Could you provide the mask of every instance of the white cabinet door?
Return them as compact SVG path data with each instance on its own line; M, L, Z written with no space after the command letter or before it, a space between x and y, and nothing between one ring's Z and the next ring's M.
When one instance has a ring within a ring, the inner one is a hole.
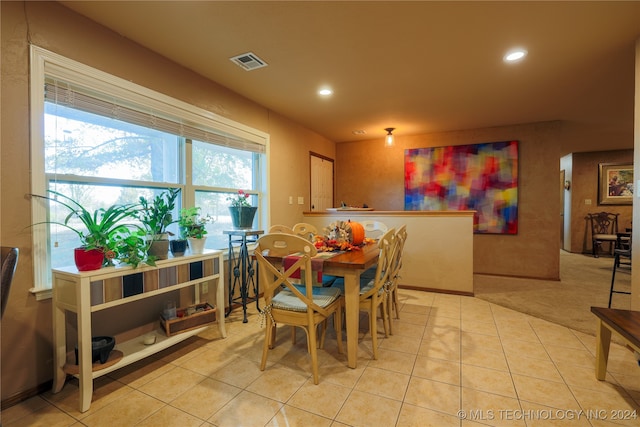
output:
M310 154L311 189L310 194L311 205L310 207L311 211L324 211L328 208L333 208L334 190L334 183L333 179L334 173L334 164L333 160Z

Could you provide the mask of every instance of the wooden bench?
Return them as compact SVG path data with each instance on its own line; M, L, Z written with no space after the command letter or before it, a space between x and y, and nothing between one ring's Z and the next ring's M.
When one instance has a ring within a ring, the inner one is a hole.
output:
M597 330L596 345L596 378L599 380L605 380L612 331L620 335L629 347L640 353L640 311L635 311L605 308L599 307L591 307L591 312L595 314L599 319L599 325Z

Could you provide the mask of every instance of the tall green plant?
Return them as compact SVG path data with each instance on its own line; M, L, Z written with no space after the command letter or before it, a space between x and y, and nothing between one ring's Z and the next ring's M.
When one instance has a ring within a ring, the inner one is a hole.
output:
M172 212L175 207L175 202L181 191L177 187L163 192L155 197L152 202L141 196L139 200L141 208L136 214L137 218L142 222L149 235L155 240L161 239L160 235L167 233L167 227L174 222Z
M91 212L71 198L63 194L53 190L49 190L53 197L49 196L33 195L35 197L51 201L58 203L67 208L70 212L66 217L63 222L47 221L46 223L56 224L65 227L78 235L82 246L86 249L105 249L109 247L109 234L121 227L125 227L123 221L129 218L135 217L136 205L132 204L117 205L113 205L107 208L100 208ZM84 226L86 230L76 228L69 223L74 219L79 220Z

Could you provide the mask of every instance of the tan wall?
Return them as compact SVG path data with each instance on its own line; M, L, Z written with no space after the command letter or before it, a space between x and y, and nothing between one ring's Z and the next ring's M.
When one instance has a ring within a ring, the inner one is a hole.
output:
M337 202L342 200L351 206L366 203L371 207L382 210L404 210L404 149L469 144L510 140L519 140L519 196L518 235L474 235L474 273L542 278L555 280L559 278L560 217L560 201L557 196L562 124L558 122L547 122L534 124L411 136L397 136L395 148L382 149L383 139L337 144L336 167ZM438 246L439 242L424 242Z
M335 144L317 135L312 134L306 129L283 117L271 112L269 130L272 140L281 140L291 142L287 144L272 144L271 151L271 167L270 184L271 192L270 199L272 216L270 224L287 224L291 225L302 221L302 212L310 210L310 152L319 153L330 158L335 159ZM299 196L304 197L304 204L300 206L297 202ZM293 196L295 203L290 206L289 202L289 196Z
M627 227L631 227L632 205L598 205L598 172L600 163L633 163L634 150L617 150L615 151L605 151L578 153L572 154L572 186L566 197L571 197L571 242L570 251L580 253L592 253L592 248L590 226L586 218L586 214L604 211L614 213L619 213L619 230L623 231ZM591 200L591 205L586 204L585 200ZM606 244L603 249L607 249Z
M30 233L23 230L30 224L30 206L24 195L29 192L29 76L26 13L32 43L75 60L269 133L271 137L271 161L269 174L271 206L269 214L271 223L291 224L302 220L302 212L309 209L309 205L288 204L288 196L302 196L309 200L309 150L336 160L336 200L354 204L366 203L378 209L403 210L403 149L410 148L478 143L516 139L520 141L520 199L519 232L518 236L476 235L474 239L474 269L476 273L553 278L559 278L559 202L557 192L560 155L586 150L595 151L605 141L612 141L610 148L621 149L633 146L633 129L622 135L609 135L606 129L595 129L574 123L546 123L412 136L397 136L397 148L381 150L382 138L355 143L334 143L263 107L191 72L52 2L0 2L1 11L2 75L0 161L0 240L2 244L20 247L21 257L9 304L2 323L1 356L2 400L32 389L52 378L51 301L38 302L28 291L33 285Z
M272 161L269 178L273 195L270 216L272 222L293 223L301 221L303 206L284 204L282 197L289 194L309 198L309 150L331 158L335 157L334 143L240 96L141 47L53 2L27 2L26 7L20 2L1 2L2 35L1 175L0 240L2 244L20 248L20 260L1 328L1 384L2 400L6 401L20 393L32 390L52 379L52 337L50 300L37 301L29 291L33 286L31 235L25 228L31 223L29 202L24 195L30 192L29 125L29 50L25 12L28 19L31 42L35 45L250 126L271 134Z

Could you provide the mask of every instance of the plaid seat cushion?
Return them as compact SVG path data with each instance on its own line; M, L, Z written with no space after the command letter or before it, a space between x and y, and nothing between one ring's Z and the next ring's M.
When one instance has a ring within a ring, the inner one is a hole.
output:
M375 280L361 277L359 294L361 295L366 293L373 288L375 284ZM344 279L340 278L334 282L331 286L332 287L340 289L343 294L344 292ZM379 296L384 291L384 287L381 287L378 292Z
M299 312L305 312L307 308L306 304L302 301L294 294L290 290L286 289L273 296L272 303L273 308ZM322 287L313 287L313 299L314 303L321 307L326 307L340 297L341 293L340 289L331 287L324 288ZM296 286L301 293L305 294L307 290L302 286Z

